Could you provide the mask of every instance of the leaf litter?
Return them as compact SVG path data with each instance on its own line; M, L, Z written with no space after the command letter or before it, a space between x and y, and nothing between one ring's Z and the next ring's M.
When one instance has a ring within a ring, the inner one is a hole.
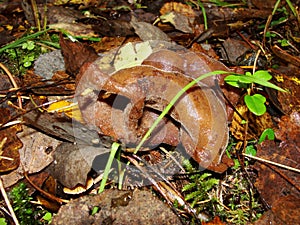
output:
M178 74L185 73L194 78L198 76L195 70L188 71L190 67L186 68L179 63L176 58L187 62L196 67L201 69L201 73L217 70L235 71L229 69L215 59L211 59L207 54L217 55L211 51L201 49L201 53L197 53L197 57L202 59L202 61L194 61L193 54L189 55L179 50L174 55L170 52L161 55L161 49L156 51L156 53L149 53L140 61L148 64L146 58L152 56L151 62L161 65L156 65L157 68L147 65L135 65L131 68L124 68L118 71L114 71L112 77L115 81L110 85L104 85L104 93L100 91L102 87L100 88L95 85L96 79L96 75L102 73L96 65L93 67L85 62L91 63L103 56L99 50L99 55L91 48L85 44L69 42L61 37L62 54L65 60L64 65L60 64L59 70L66 70L67 73L63 72L64 80L74 84L74 77L78 76L80 72L82 76L83 71L95 70L89 73L94 73L94 77L87 79L92 88L101 94L99 99L95 103L99 104L100 100L107 104L104 108L100 108L99 113L103 120L96 124L100 130L100 136L110 136L115 140L120 140L126 144L136 145L143 133L148 129L151 124L149 121L154 121L165 106L165 104L157 99L153 101L145 101L145 97L140 90L147 91L152 89L142 89L144 86L139 86L135 79L140 78L142 73L155 73L159 77L167 77L170 72ZM225 7L221 14L217 6L206 8L207 12L210 29L203 33L199 34L201 25L197 16L202 14L198 10L189 6L185 8L187 12L181 11L183 4L174 2L166 4L164 8L172 8L158 14L163 5L146 5L151 9L158 8L149 12L142 17L141 9L136 10L135 18L130 12L126 11L126 7L132 7L128 2L123 2L125 11L114 9L118 19L110 14L112 10L111 3L106 3L101 6L108 7L101 11L97 11L97 3L92 11L100 16L97 18L86 18L74 8L73 12L68 14L64 12L72 12L69 8L66 10L61 10L63 6L49 6L48 13L48 21L52 26L53 29L65 29L69 34L94 37L103 36L125 36L137 34L143 40L148 40L151 36L151 39L180 40L179 43L184 43L184 46L191 46L196 52L205 45L201 45L193 42L204 40L217 40L213 38L233 36L235 39L240 40L241 34L237 35L227 35L243 29L247 32L254 23L246 20L266 19L272 10L273 4L269 6L260 3L260 1L253 1L252 4L258 8L246 10L242 8L235 10ZM38 173L52 161L53 152L47 153L46 151L49 147L57 150L54 154L57 158L59 162L56 168L56 172L47 171L65 186L72 188L79 184L85 184L88 176L90 176L93 154L90 154L91 159L86 163L81 154L76 152L72 147L74 140L78 141L78 137L81 137L81 141L89 146L84 148L92 147L96 150L100 146L104 146L103 153L104 154L110 151L111 139L102 139L94 132L80 126L73 130L72 115L59 111L52 113L45 111L42 114L31 105L28 109L35 113L28 112L24 114L23 118L25 123L38 130L30 131L38 134L33 135L38 138L36 140L30 137L31 143L22 138L20 142L16 136L16 132L21 132L18 136L26 133L28 128L22 130L22 125L15 125L8 128L2 128L6 135L2 140L4 148L2 147L4 157L11 157L15 164L12 166L4 163L4 158L0 160L7 174L2 176L8 178L9 182L8 187L23 176L15 176L21 172L24 168L19 165L19 159L25 166L25 171L32 173ZM281 87L289 89L290 93L275 92L269 89L263 90L268 106L268 116L259 117L245 114L249 114L244 112L242 121L239 117L238 113L233 114L234 108L238 103L243 94L240 90L232 89L232 87L228 87L224 81L224 77L219 76L217 80L213 80L207 81L206 85L213 87L215 81L219 82L221 89L214 89L214 93L208 98L208 102L213 101L216 105L220 104L218 98L224 100L221 94L220 90L225 94L225 98L230 100L230 103L226 102L226 105L220 106L215 110L226 116L223 122L217 125L223 126L223 128L214 127L217 131L215 135L219 135L220 129L227 134L227 122L231 122L233 116L234 119L230 129L236 140L250 140L257 139L265 128L273 128L276 132L276 141L266 141L261 144L257 145L257 156L290 166L296 168L299 163L298 154L298 136L299 131L298 114L298 94L299 94L297 82L300 76L297 72L297 68L277 60L286 57L291 60L291 55L285 55L285 50L276 51L277 47L272 49L277 58L276 62L280 64L279 69L270 69L277 80L276 84ZM272 209L266 212L262 219L257 221L257 224L272 222L279 224L288 224L298 220L297 215L299 208L297 199L299 198L299 185L297 182L297 173L283 170L273 166L267 166L257 161L252 167L258 171L258 176L255 185L261 196ZM183 137L192 137L198 133L190 130L189 131L188 119L184 120L186 116L178 118L176 114L171 112L164 122L166 125L166 132L169 136L165 136L166 140L165 143L175 147L181 141L187 150L191 142L184 140ZM57 86L55 82L59 81L61 74L57 74L59 78L55 81L50 72L45 82L45 78L39 78L37 83L31 82L21 85L21 91L24 96L32 92L37 95L70 95L74 94L74 86L68 86L61 85ZM107 116L107 112L111 113L113 109L117 119L120 124L124 124L124 114L116 111L108 104L111 97L117 96L120 92L128 100L128 104L132 104L138 114L134 114L128 110L127 116L133 119L126 130L127 126L121 127L121 130L114 133L116 130L109 128L111 125L110 120ZM246 59L249 52L258 50L254 48L243 48L236 54L231 53L227 55L226 51L230 52L235 47L228 47L233 40L227 39L224 53L222 47L222 57L230 61L226 65L236 65L239 61L239 56ZM143 101L135 101L134 93L121 92L119 88L124 84L137 85L133 89L137 93L142 93ZM16 110L10 106L6 106L2 101L1 106L6 113L8 107L8 113L3 118L2 124L4 124L17 113L22 114L24 113ZM100 49L112 50L111 43L116 46L118 51L120 46L126 42L130 42L130 37L123 39L121 43L116 40L119 39L113 37L107 47L102 45ZM34 27L36 20L31 17L33 13L30 7L23 6L16 4L13 8L18 8L25 11L26 17ZM61 211L55 219L56 223L63 222L65 215L67 219L80 219L74 214L68 218L62 207ZM71 142L66 149L67 155L58 149L61 149L56 147L56 140ZM1 31L0 36L1 43L6 43L7 39L1 38L8 34L11 40L14 38L10 35L17 30L9 30ZM230 160L219 170L214 166L209 169L216 172L230 171L231 162ZM188 152L199 164L206 156L197 157L193 156L195 149L191 148ZM258 66L265 68L270 61L266 61L263 57L259 57ZM227 139L226 134L222 134L220 140L222 150L226 147ZM91 2L73 2L74 5L83 3L79 8L89 9L89 4L95 4ZM163 142L160 137L160 133L156 132L157 136L154 135L151 137L155 144ZM161 17L159 22L154 26L148 22L154 22L157 16L167 15L170 17ZM33 98L39 104L43 104L52 99L48 96L48 100ZM154 153L142 152L144 159L152 158ZM80 163L85 162L86 164L76 168L73 167L77 159ZM86 197L87 199L78 198L79 201L83 200L83 204L93 200ZM148 203L147 198L140 196L138 201ZM180 83L186 83L190 78L179 78ZM104 221L115 221L113 215L104 219ZM233 19L237 21L240 19L243 24L227 22ZM140 127L137 130L137 123L132 121L141 119ZM9 152L7 149L7 142L6 138L8 138L8 143L12 143L10 138L14 139L13 144L9 144ZM25 158L19 156L23 151L24 147L26 149ZM249 127L243 125L243 120L248 119ZM35 76L34 72L29 71L26 77ZM216 223L221 223L216 215L213 220ZM253 65L251 56L248 61L249 65ZM41 110L47 110L48 105L44 105ZM97 49L97 45L100 46L99 42L92 45ZM211 122L216 117L212 112ZM9 87L3 87L1 90L7 91ZM39 5L41 15L44 9ZM249 137L245 138L249 130L251 134ZM120 203L122 207L126 207L126 199L124 204ZM40 163L35 158L39 158L44 163ZM85 119L90 114L86 113L83 117ZM10 97L18 92L12 91ZM109 37L103 37L103 43ZM53 102L61 100L55 97ZM93 171L95 176L100 171ZM45 133L40 137L39 131ZM10 21L5 17L5 23ZM138 103L136 109L133 103ZM28 146L33 146L29 152ZM13 155L4 154L4 152L8 152ZM122 80L125 76L129 80ZM154 61L160 57L163 61L160 60ZM83 105L79 104L81 111ZM51 163L54 168L56 163ZM82 205L86 210L87 205ZM53 140L49 136L56 137ZM111 206L107 208L111 209L115 207ZM5 61L7 56L3 55ZM103 123L106 127L102 129ZM215 150L214 153L221 154ZM158 158L162 157L160 152ZM27 156L38 156L32 158ZM288 205L288 207L281 207L284 205ZM138 215L144 213L139 211ZM23 142L23 149L20 148ZM201 146L199 143L194 146ZM120 208L118 213L123 211ZM105 212L104 209L99 215ZM150 29L145 29L146 25ZM134 171L130 176L134 176ZM72 24L75 20L76 25ZM18 27L19 31L23 28ZM258 38L253 36L249 38ZM154 93L158 90L152 90ZM74 204L78 206L79 202ZM115 70L114 67L109 69ZM231 46L235 46L234 42ZM237 58L233 56L239 55ZM15 167L19 167L17 171ZM176 185L180 186L176 181ZM64 206L68 207L68 203ZM8 11L8 8L3 9ZM228 23L228 26L223 25ZM157 87L154 82L154 87ZM195 15L197 19L194 20ZM104 21L102 17L106 18ZM21 84L23 82L21 77ZM206 99L208 95L206 92ZM82 170L75 170L81 168ZM152 208L148 206L145 208ZM154 216L148 215L152 218ZM270 186L273 188L271 191ZM296 71L295 73L290 71Z

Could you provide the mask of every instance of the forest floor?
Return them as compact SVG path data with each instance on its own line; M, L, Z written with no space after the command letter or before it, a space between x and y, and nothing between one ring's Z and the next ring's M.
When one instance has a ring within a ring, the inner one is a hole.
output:
M204 1L166 1L120 0L116 1L74 0L0 1L0 186L2 197L0 212L0 224L238 224L299 224L300 218L300 106L300 0Z

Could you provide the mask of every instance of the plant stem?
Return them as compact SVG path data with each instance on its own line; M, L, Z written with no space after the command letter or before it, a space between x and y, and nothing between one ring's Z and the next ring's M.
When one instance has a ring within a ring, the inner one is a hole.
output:
M10 48L14 48L18 46L20 44L27 41L28 40L36 37L46 32L51 29L48 28L48 29L40 31L35 33L21 38L1 48L0 49L0 53L1 53L6 50Z
M180 97L189 89L192 87L198 82L208 77L220 74L232 74L232 72L220 71L213 71L200 76L192 81L180 90L170 102L162 112L159 116L154 122L142 139L136 148L134 152L135 155L150 136L153 131L159 123L170 110L175 104Z
M103 173L103 177L101 181L98 193L102 193L104 190L108 177L111 167L113 160L117 152L120 145L119 143L115 142L114 142L111 147L111 151Z

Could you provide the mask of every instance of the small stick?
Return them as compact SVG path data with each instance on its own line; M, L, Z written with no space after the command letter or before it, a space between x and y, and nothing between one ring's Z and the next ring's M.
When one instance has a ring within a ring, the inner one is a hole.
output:
M278 163L265 159L254 156L247 154L243 153L243 155L249 158L250 158L263 162L279 167L295 172L300 173L300 170L292 167L288 166Z
M32 182L28 176L28 173L26 172L24 172L24 176L27 181L28 181L30 185L34 187L35 189L48 198L56 202L61 204L63 203L67 203L70 201L68 200L62 199L55 196L43 190Z
M9 70L1 63L0 62L0 66L5 72L8 76L14 88L17 89L19 88L15 80ZM19 93L17 93L18 98L19 108L22 109L22 102L21 97Z
M10 213L13 220L15 224L15 225L19 225L19 222L15 214L11 204L9 200L3 184L2 179L0 176L0 189L3 197Z

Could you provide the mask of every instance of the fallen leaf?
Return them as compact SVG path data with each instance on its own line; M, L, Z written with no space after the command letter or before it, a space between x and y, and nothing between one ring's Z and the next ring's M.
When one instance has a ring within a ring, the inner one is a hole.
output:
M167 23L168 22L172 24L176 29L185 33L193 33L193 29L191 26L192 22L193 24L193 19L189 19L189 18L179 13L175 12L171 12L164 15L160 16L160 18L163 23Z
M163 31L151 24L146 22L139 22L133 15L130 23L134 29L136 34L144 41L152 40L169 41L171 40Z
M56 23L54 24L48 24L49 28L56 30L59 32L60 30L64 30L71 34L72 36L76 36L93 37L98 37L95 33L93 29L92 25L88 25L81 23Z
M290 170L259 162L255 162L255 167L258 171L258 178L255 185L264 199L271 207L272 212L274 215L273 219L279 223L277 224L293 224L297 221L299 221L299 203L300 197L299 193L300 187L299 178L299 174ZM278 124L280 128L275 131L276 138L281 140L280 143L272 141L265 141L261 144L257 146L257 156L264 159L287 166L294 168L299 168L300 159L299 155L300 151L299 147L300 139L300 119L299 112L294 112L287 116L283 116Z
M20 160L22 163L22 167L20 167L16 170L8 174L2 176L3 182L5 187L8 187L16 183L18 180L23 178L23 173L27 171L29 175L30 174L39 172L46 167L53 161L52 152L48 153L47 150L50 149L54 150L59 143L59 141L31 128L24 126L22 133L18 134L18 138L23 141L23 147L19 150L20 154Z
M172 12L176 12L189 17L195 17L195 13L191 6L189 5L178 2L168 2L167 4L166 2L160 10L160 14L163 15Z
M61 34L60 41L60 43L62 54L64 57L66 72L73 76L74 76L78 73L80 68L84 63L89 62L93 62L98 56L94 49L92 47L85 45L81 43L75 43L69 40L64 39Z
M97 146L90 146L78 145L71 143L63 143L57 147L54 153L54 157L55 163L48 168L48 172L56 179L62 184L66 187L71 189L78 185L85 186L87 181L88 177L87 175L92 168L96 168L97 167L92 165L94 161L97 156L102 155L110 151L110 148L106 148Z
M6 128L2 128L0 131L0 141L1 145L0 150L0 172L2 173L11 171L15 169L19 166L20 161L20 157L19 150L22 146L23 145L21 141L17 136L17 132L18 133L22 131L22 125L20 124L15 124L17 125L10 126ZM3 125L7 122L12 118L11 111L7 108L0 107L0 113L1 115L0 120L0 124ZM4 104L1 105L4 106Z
M223 47L221 50L222 56L223 58L228 60L231 64L238 64L239 62L238 63L239 58L243 56L245 53L251 49L249 45L245 42L237 39L227 38L223 43Z
M261 116L257 116L250 112L248 109L246 105L237 105L236 108L237 112L234 112L232 121L230 125L230 130L233 136L238 140L251 140L258 139L259 137L265 129L270 128L275 128L271 115L267 112L265 113ZM248 125L246 127L245 121L247 121Z

